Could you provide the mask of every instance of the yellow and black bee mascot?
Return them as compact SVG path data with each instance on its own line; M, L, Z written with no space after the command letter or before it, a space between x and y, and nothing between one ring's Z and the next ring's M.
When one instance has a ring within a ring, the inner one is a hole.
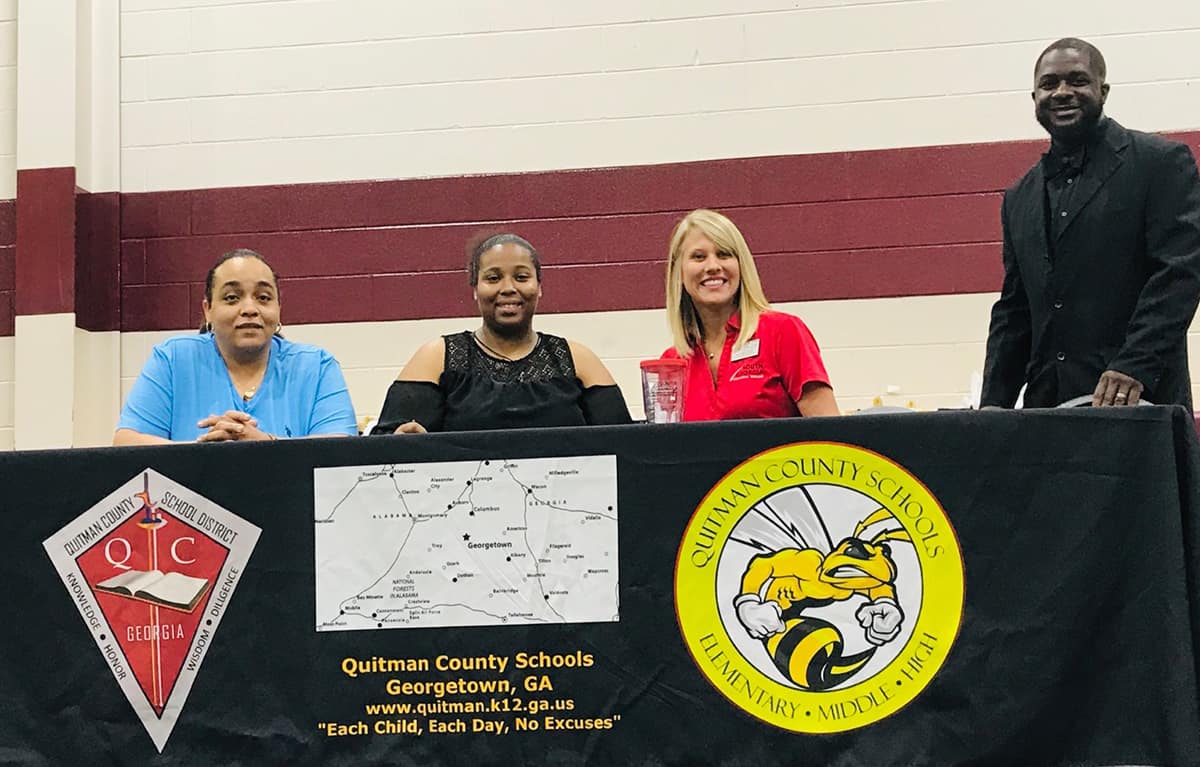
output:
M751 558L741 578L741 592L734 602L739 621L752 637L762 640L778 670L801 688L818 691L827 690L853 676L872 658L877 648L899 637L904 616L895 595L896 565L891 556L890 541L912 542L908 533L901 529L887 529L866 540L862 536L869 526L895 520L889 511L881 507L857 524L853 535L825 551L811 546L782 548ZM809 610L856 597L866 598L855 615L871 648L843 656L843 636L836 626L825 620L805 613Z

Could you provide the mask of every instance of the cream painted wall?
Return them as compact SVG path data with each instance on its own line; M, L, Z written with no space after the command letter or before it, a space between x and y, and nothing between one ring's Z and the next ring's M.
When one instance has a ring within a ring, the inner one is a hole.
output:
M76 69L76 130L75 141L77 186L90 192L120 191L120 14L115 0L77 0L76 30L77 44Z
M13 380L13 439L15 448L23 450L68 447L73 441L76 407L85 408L89 403L76 401L76 359L72 342L76 331L74 313L16 316L15 321Z
M39 0L22 6L16 26L17 38L16 148L18 169L34 169L75 166L78 104L77 77L79 0Z
M1030 0L860 0L652 2L565 3L541 0L398 3L387 0L280 0L273 2L126 0L122 4L122 189L134 191L373 178L397 178L616 165L1032 138L1041 136L1028 100L1033 60L1048 40L1071 33L1089 38L1105 50L1113 89L1109 112L1137 128L1158 130L1200 128L1200 57L1200 2L1177 0L1143 3L1133 15L1126 0L1096 0L1081 14L1075 6Z
M11 450L14 446L14 408L15 354L15 339L11 337L0 337L0 450Z
M121 334L117 332L90 332L74 328L75 376L73 434L72 447L110 446L123 399L121 387Z
M618 0L602 4L525 0L502 4L481 0L420 4L369 0L124 0L120 4L120 189L126 192L271 183L483 173L1032 138L1040 136L1027 95L1033 57L1048 40L1068 33L1088 37L1106 51L1113 89L1109 112L1138 129L1177 130L1200 128L1200 59L1189 54L1200 44L1200 4L1187 0L1149 2L1135 15L1119 0L1090 3L1086 14L1029 0L746 0ZM844 410L869 406L875 397L924 409L962 405L981 360L991 294L789 304L779 307L804 316L820 340ZM375 415L389 382L417 344L439 333L471 327L476 319L289 327L289 337L326 346L341 360L362 418ZM637 361L658 355L668 340L660 311L539 316L538 328L583 340L605 359L637 414L641 412ZM108 338L76 338L76 365L95 372L117 366L122 397L154 344L171 333L129 333ZM0 183L14 188L15 90L15 0L0 0ZM12 444L14 340L0 338L0 448ZM112 422L111 401L81 415L75 438L94 445ZM78 28L96 62L115 31L98 24ZM98 113L92 140L102 146L114 121ZM106 82L83 70L96 91Z
M0 0L0 199L14 199L16 191L16 167L17 41L16 18L17 0Z
M17 0L0 0L0 199L14 199L16 192L16 38L16 10ZM12 337L0 338L0 450L13 449L13 444L15 365L14 361L15 341Z

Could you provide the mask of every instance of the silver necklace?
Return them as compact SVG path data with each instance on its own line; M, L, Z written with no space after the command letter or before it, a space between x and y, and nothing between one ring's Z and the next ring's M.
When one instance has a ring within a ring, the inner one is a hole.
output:
M481 339L478 329L472 333L474 339L478 345L495 357L511 362L515 362L528 354L528 352L521 357L513 358L494 349Z

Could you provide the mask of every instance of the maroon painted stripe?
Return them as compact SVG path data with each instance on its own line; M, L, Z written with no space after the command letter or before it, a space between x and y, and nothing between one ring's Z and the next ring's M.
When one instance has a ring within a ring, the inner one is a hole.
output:
M76 326L88 331L112 331L120 328L120 193L91 193L78 189L75 198L76 221L75 264Z
M9 245L5 246L0 246L0 292L12 293L15 289L15 246Z
M627 213L686 211L697 207L732 208L826 201L994 192L1002 189L1027 169L1044 147L1041 142L1013 142L806 155L745 158L644 166L409 180L348 182L123 194L122 237L128 239L169 236L290 231L570 218Z
M191 326L192 297L187 282L165 285L150 285L124 286L121 290L121 331L138 330L177 329ZM199 313L199 304L194 308Z
M768 296L774 302L991 292L998 289L1003 276L1000 243L981 243L773 255L755 259ZM880 272L889 276L886 280L879 279Z
M15 266L16 210L15 200L2 200L0 204L0 336L10 336L14 334Z
M726 210L746 233L773 302L996 291L1001 277L998 210L1001 191L1031 165L1045 148L1045 142L1009 142L812 155L735 159L662 165L450 178L332 183L125 194L119 197L119 244L82 247L95 269L79 286L101 280L105 269L119 272L120 300L99 290L88 321L100 328L115 319L110 307L118 305L122 330L178 329L199 323L203 276L218 254L235 246L260 248L280 273L285 320L290 323L412 319L471 315L475 311L463 270L465 241L481 231L515 230L529 237L543 253L546 291L540 309L553 312L637 309L662 306L666 239L675 220L688 209L705 206ZM105 207L96 240L106 237L115 216ZM1200 131L1171 136L1200 147ZM4 300L3 245L0 241L0 311Z
M767 254L755 258L770 299L775 302L983 292L994 290L1002 275L999 243L977 243L952 246L926 246L863 250ZM294 278L281 283L280 299L287 324L405 320L470 316L477 311L463 271L339 277ZM545 267L543 277L544 295L538 307L541 312L584 312L658 308L664 305L664 263L655 261ZM200 324L203 283L128 286L123 289L123 330L191 328ZM887 282L878 280L880 269L894 276ZM931 272L952 277L930 281Z
M0 291L0 337L12 337L15 333L15 313L14 309L15 295L15 291Z
M2 200L0 203L0 247L10 247L15 245L16 239L16 211L15 200Z
M203 274L216 255L236 247L252 247L265 254L282 278L398 274L459 270L465 267L464 243L482 228L477 224L458 224L207 236L173 237L126 241L129 259L144 283L157 284L187 281ZM742 227L755 254L817 251L977 242L997 238L999 194L981 194L843 201L725 209ZM680 213L632 214L549 220L516 220L503 227L522 233L540 248L545 264L567 266L664 260L669 234Z
M15 311L17 315L33 315L75 311L75 169L71 167L17 170L15 282Z
M191 199L197 192L183 191L170 191L147 193L129 193L121 195L121 237L125 239L135 237L159 237L191 234L190 211Z
M145 261L146 245L144 240L128 240L120 242L120 248L119 258L120 282L121 286L130 285L138 285L147 283L146 276Z

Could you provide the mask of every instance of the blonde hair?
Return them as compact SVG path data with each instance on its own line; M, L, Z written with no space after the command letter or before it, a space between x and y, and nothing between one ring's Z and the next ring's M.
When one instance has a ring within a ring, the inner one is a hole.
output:
M686 215L676 226L671 236L666 271L666 309L674 347L681 357L689 356L695 347L704 340L696 310L691 298L683 288L682 263L687 254L683 253L683 242L691 231L696 230L708 237L716 246L718 251L729 253L737 259L740 275L740 286L735 298L736 310L740 316L740 329L733 348L740 349L756 332L759 316L771 307L764 294L751 252L742 234L729 218L718 212L706 209L697 209Z

